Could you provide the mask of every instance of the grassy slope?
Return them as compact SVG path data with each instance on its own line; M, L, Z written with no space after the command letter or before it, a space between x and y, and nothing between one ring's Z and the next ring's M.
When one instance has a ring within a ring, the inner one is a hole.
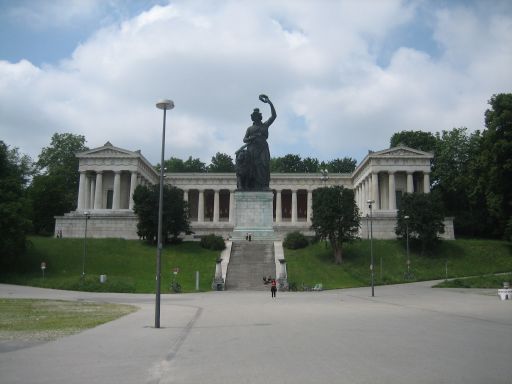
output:
M422 280L441 279L445 277L445 267L447 261L449 277L460 276L471 276L491 273L512 271L512 257L511 244L502 241L480 240L458 240L442 242L439 248L431 255L420 256L417 252L411 251L411 268L416 280ZM296 283L300 287L302 283L306 285L323 284L324 288L337 288L368 285L370 280L369 266L370 262L370 245L368 241L362 240L347 244L344 248L344 260L342 265L333 264L332 250L323 243L318 243L301 250L285 250L288 267L289 280ZM392 240L374 240L375 284L404 283L404 274L406 267L406 251L400 242ZM380 265L381 257L383 267L381 271Z
M156 248L137 241L117 239L89 239L86 261L86 281L81 280L83 249L83 239L62 239L31 237L32 245L24 258L23 273L10 274L0 271L0 281L19 284L66 289L149 293L155 291L155 270ZM481 240L444 241L432 255L422 256L411 250L411 268L416 280L444 279L446 261L448 266L448 277L473 276L512 271L512 244L500 241ZM331 249L321 242L300 250L285 250L288 267L289 280L300 287L302 283L309 285L320 283L327 289L369 285L370 243L366 240L360 240L344 246L344 261L342 265L334 265ZM195 270L200 271L200 291L209 291L215 268L215 260L220 253L203 249L197 243L185 243L178 245L165 247L162 254L162 293L168 292L172 276L171 269L180 266L178 280L185 292L195 292ZM374 240L375 284L403 283L406 266L406 254L404 245L395 240ZM41 260L47 263L46 277L43 282L40 267ZM107 284L98 284L100 273L108 276ZM380 263L381 257L383 267L381 272Z
M98 290L128 292L155 292L156 258L156 247L134 240L112 239L87 239L87 255L85 260L86 290ZM20 284L67 289L83 289L84 282L79 278L82 272L82 263L84 252L83 239L60 239L40 237L30 237L32 244L23 259L22 273L0 275L0 281ZM204 291L209 290L215 269L215 261L220 253L201 248L198 243L187 243L164 247L162 254L162 293L168 292L174 267L181 268L177 278L184 291L195 291L195 271L200 271L200 290ZM40 268L42 260L47 263L44 282ZM107 274L107 284L98 284L100 274Z

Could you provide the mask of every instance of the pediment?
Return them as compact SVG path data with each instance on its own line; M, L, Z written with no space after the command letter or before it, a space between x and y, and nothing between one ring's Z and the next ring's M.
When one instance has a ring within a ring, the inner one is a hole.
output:
M77 158L101 157L113 157L117 158L122 157L124 158L129 157L140 157L140 152L135 152L113 146L108 141L103 147L96 148L77 154Z
M404 146L399 146L380 151L371 153L370 156L373 157L423 157L432 158L434 154L426 152L408 147Z

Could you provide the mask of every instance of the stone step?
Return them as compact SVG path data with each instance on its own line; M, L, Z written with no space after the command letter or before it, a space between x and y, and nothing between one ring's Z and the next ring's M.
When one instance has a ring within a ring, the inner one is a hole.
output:
M275 276L274 247L272 241L241 241L239 242L233 242L231 252L230 261L228 267L226 279L226 289L231 290L267 290L271 288L263 284L263 277Z

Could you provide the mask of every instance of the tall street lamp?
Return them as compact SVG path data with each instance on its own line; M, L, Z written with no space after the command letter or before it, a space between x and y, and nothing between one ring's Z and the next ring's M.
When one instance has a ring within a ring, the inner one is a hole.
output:
M410 269L410 262L409 243L409 231L408 227L409 219L410 218L407 214L404 218L406 226L406 242L407 262L407 279L409 279L411 278Z
M84 241L83 253L82 268L82 279L85 278L85 263L87 251L87 227L88 221L90 217L90 212L86 211L84 213L85 218L85 222Z
M156 287L155 310L155 328L160 328L160 290L161 286L160 282L161 278L161 262L162 240L162 226L163 204L163 191L164 169L165 132L166 124L166 111L174 108L174 102L171 100L165 99L157 102L156 107L164 111L163 116L162 144L161 151L160 174L159 199L158 219L157 242L156 274Z
M371 285L372 297L374 297L374 268L373 247L373 228L372 211L372 207L375 202L374 200L369 200L367 201L370 211L370 244L371 262L370 266L371 276Z

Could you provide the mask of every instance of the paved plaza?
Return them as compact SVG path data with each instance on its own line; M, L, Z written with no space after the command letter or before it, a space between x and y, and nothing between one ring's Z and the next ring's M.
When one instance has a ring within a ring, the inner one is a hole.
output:
M414 283L376 288L376 297L372 298L370 288L298 293L278 293L277 299L271 299L270 292L216 292L162 296L161 329L154 329L154 295L71 292L7 285L0 285L0 297L104 301L137 305L141 310L117 320L55 341L33 345L11 342L0 342L0 382L4 384L58 383L121 383L125 384L158 383L206 383L210 384L271 383L416 383L510 384L512 380L512 301L500 301L493 290L432 289L429 283Z

